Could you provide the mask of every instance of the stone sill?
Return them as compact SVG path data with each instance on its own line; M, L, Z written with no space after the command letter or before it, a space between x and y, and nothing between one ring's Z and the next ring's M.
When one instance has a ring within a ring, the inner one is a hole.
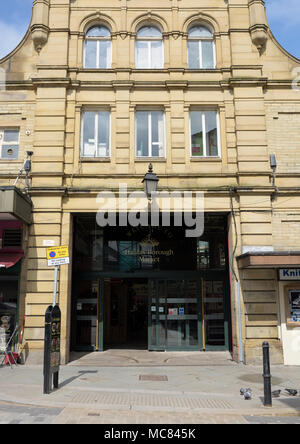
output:
M145 163L151 162L149 163L156 162L166 162L166 158L147 157L140 157L138 158L134 158L135 162L147 162Z
M109 157L103 157L87 158L82 158L81 156L80 161L82 163L88 162L86 163L93 162L111 162L111 158Z
M198 156L200 157L191 157L190 160L192 162L203 162L201 161L208 162L221 162L222 160L222 158L220 157L204 157Z

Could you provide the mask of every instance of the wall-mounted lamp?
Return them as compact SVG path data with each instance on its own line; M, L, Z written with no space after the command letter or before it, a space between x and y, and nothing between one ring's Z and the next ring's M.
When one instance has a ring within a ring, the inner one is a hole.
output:
M157 191L157 188L159 180L156 174L154 173L153 172L153 167L151 163L150 162L148 172L146 173L142 182L144 185L144 190L149 200L150 198L151 200L151 195Z

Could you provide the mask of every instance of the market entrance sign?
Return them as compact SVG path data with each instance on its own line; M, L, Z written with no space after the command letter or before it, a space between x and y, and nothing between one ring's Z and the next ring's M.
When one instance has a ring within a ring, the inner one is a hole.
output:
M300 268L293 269L289 269L288 268L284 269L279 269L279 280L284 281L300 281Z

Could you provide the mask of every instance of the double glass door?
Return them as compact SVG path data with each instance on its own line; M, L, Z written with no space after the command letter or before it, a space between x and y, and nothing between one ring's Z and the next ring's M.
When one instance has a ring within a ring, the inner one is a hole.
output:
M161 279L150 279L148 288L149 294L149 317L148 346L149 350L215 350L229 348L230 300L226 280L222 275L217 278L207 278Z
M190 277L158 277L153 278L145 276L142 280L142 286L136 277L122 277L119 281L123 283L116 287L115 280L106 277L90 276L76 281L73 298L72 341L74 350L103 350L105 344L111 343L112 335L121 345L127 344L130 348L130 329L132 323L137 324L139 310L133 311L130 302L130 295L134 289L137 299L143 289L143 298L145 309L145 323L147 323L147 291L148 293L148 350L184 350L229 349L230 309L230 301L226 280L222 275L218 278L205 276L201 278L198 274Z
M201 280L186 279L180 280L164 279L157 279L155 280L150 280L148 289L150 302L149 327L148 341L150 350L163 350L202 349L202 311L201 307L202 296Z

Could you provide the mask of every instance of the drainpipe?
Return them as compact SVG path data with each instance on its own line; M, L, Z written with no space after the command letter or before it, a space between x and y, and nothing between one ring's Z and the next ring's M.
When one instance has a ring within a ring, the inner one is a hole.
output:
M240 363L244 363L244 354L242 338L242 320L241 307L240 288L240 284L238 280L237 283L237 299L238 317L238 321L239 341L239 361Z

